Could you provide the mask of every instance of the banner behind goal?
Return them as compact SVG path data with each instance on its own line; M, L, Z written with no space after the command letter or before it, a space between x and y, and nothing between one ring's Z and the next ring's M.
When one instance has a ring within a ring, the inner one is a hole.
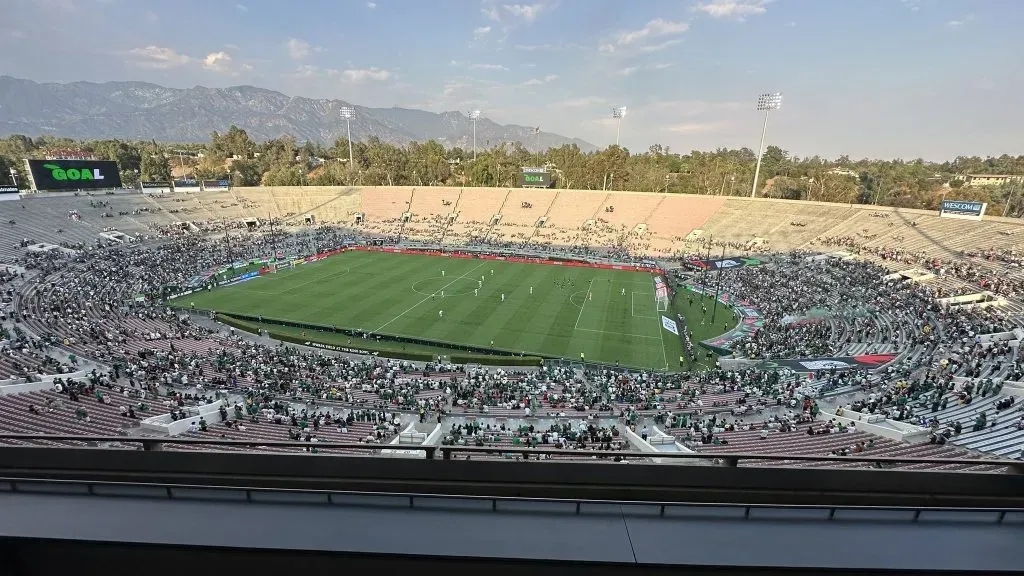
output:
M655 290L655 294L657 309L660 312L666 312L668 309L670 298L669 289L663 278L660 276L654 276Z

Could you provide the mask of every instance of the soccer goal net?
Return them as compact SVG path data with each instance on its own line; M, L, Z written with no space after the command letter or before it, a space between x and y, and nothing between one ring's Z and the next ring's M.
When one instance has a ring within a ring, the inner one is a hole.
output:
M656 296L657 310L660 312L667 312L669 305L669 299L667 294L658 294Z
M655 276L654 278L657 309L660 312L664 312L668 311L669 301L669 288L663 279L659 276Z

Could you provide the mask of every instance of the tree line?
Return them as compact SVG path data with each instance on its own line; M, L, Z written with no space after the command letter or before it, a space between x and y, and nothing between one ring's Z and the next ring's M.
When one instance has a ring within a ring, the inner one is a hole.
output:
M558 188L739 196L750 196L757 154L748 148L677 153L657 143L639 154L617 145L589 153L572 144L533 153L519 143L505 143L478 151L474 162L472 152L433 141L397 146L375 138L351 143L353 166L349 166L349 142L342 137L329 146L314 142L299 142L289 136L256 143L241 129L233 126L223 133L213 132L208 143L159 143L154 141L78 140L48 136L33 138L16 134L0 140L0 184L9 183L11 167L24 183L22 158L41 158L55 150L78 149L118 163L126 187L141 181L164 181L178 178L230 180L233 186L365 186L378 185L515 187L522 167L549 167ZM1024 156L960 157L941 163L917 160L901 160L798 157L778 147L768 145L763 156L756 195L775 198L935 209L943 199L989 201L989 214L1024 215L1019 183L982 187L964 187L963 174L1024 175Z

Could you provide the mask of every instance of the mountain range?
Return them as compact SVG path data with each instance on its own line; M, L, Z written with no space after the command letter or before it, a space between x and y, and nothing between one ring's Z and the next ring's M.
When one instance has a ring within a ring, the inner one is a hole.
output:
M208 142L211 131L225 132L232 124L242 128L256 141L291 135L299 141L309 140L327 144L346 136L346 124L341 115L341 107L352 107L355 112L351 125L352 139L358 141L374 136L396 145L436 140L447 147L472 148L472 119L460 112L435 113L407 108L369 108L339 100L296 97L252 86L173 88L142 82L103 82L40 83L0 75L0 134L50 135L82 139L156 140L166 142ZM519 142L528 149L535 151L576 143L584 152L597 150L596 146L581 140L545 132L536 133L533 127L499 124L482 117L477 122L477 147L486 148L504 142Z

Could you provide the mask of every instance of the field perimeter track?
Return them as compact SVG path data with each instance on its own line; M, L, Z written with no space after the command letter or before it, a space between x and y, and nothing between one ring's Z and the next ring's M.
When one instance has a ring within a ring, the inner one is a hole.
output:
M681 347L679 337L664 329L656 306L652 274L644 272L435 256L352 251L244 282L182 297L174 304L227 313L244 314L453 343L561 357L578 361L581 351L588 362L620 363L627 366L663 369L676 366Z

